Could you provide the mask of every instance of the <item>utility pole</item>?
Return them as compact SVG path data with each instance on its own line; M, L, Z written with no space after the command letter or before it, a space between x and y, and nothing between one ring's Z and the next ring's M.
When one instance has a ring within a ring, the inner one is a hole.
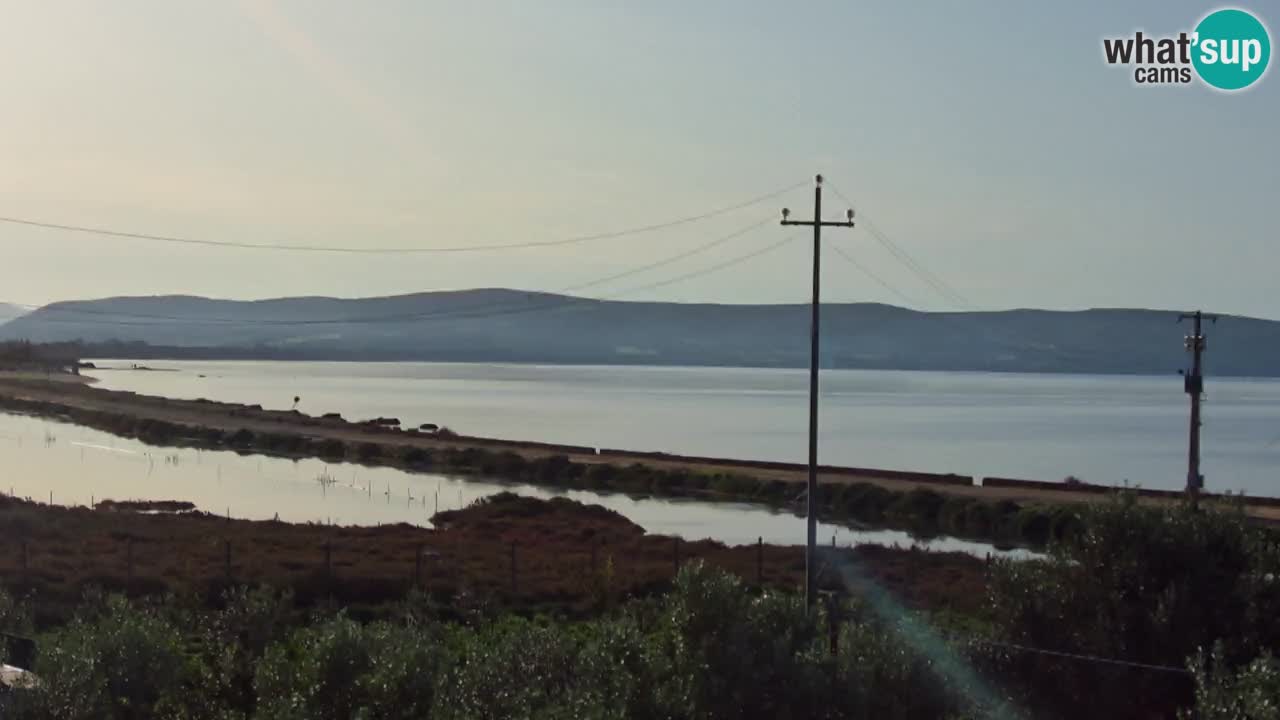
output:
M809 403L808 472L806 502L807 534L805 564L805 600L807 608L813 608L817 600L816 573L817 496L818 406L818 384L820 337L820 280L821 228L825 226L838 227L853 227L853 209L847 210L845 221L823 221L821 214L823 177L818 174L815 179L814 208L813 219L809 221L789 220L790 210L782 209L782 226L813 226L813 243Z
M1184 372L1184 388L1186 393L1190 395L1190 415L1187 482L1186 491L1193 509L1198 508L1198 499L1205 480L1200 472L1200 448L1201 404L1203 392L1202 355L1206 348L1206 342L1202 330L1202 320L1207 319L1216 324L1218 315L1207 315L1198 310L1192 313L1183 313L1179 315L1179 322L1189 319L1193 321L1193 333L1184 337L1184 348L1192 354L1192 366L1190 372Z

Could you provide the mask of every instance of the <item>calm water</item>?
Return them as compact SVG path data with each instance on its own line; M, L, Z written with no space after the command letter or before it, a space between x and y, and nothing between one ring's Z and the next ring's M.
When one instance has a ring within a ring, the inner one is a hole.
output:
M460 508L480 497L504 490L545 498L558 495L614 509L650 531L695 540L709 538L730 544L751 544L760 537L773 544L803 544L804 519L749 505L632 498L622 495L574 491L560 492L532 487L360 466L186 449L156 448L84 427L20 415L0 414L0 492L63 505L87 505L103 499L167 499L192 501L202 510L242 518L361 525L402 522L428 526L435 511ZM823 526L818 537L829 543L833 535L841 545L860 543L910 546L914 541L904 532ZM917 544L934 549L982 553L995 551L986 544L941 538Z
M176 397L237 401L287 410L298 395L301 410L313 414L335 411L352 420L394 415L409 425L433 421L467 434L619 448L772 460L804 461L807 450L807 376L804 371L763 369L534 366L524 365L401 363L157 362L147 364L175 372L98 371L103 387ZM1184 486L1187 402L1179 376L1156 377L861 371L823 371L820 460L836 464L1056 480L1072 475L1101 484L1135 483L1158 489ZM1280 381L1210 378L1207 382L1203 467L1209 488L1280 496ZM102 361L103 365L129 368L131 361Z

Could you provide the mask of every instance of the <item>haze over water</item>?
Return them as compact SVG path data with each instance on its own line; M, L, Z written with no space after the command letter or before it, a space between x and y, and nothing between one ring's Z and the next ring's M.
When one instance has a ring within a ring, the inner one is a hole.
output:
M102 387L165 396L253 403L284 410L300 395L299 409L313 415L335 411L352 420L394 415L408 427L425 422L439 423L464 434L604 447L767 460L803 461L806 457L807 377L803 370L771 369L404 363L188 362L145 361L148 366L173 372L97 371ZM832 464L1055 480L1073 475L1089 482L1175 489L1184 486L1188 404L1179 376L1099 376L823 370L820 460ZM1206 387L1203 469L1209 490L1280 496L1280 381L1209 377ZM103 367L129 367L133 361L100 361Z

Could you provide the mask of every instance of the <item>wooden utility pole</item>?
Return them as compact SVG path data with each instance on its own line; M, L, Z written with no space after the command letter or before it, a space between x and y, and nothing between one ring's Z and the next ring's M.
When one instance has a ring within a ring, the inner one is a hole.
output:
M1184 388L1186 393L1190 395L1190 417L1187 478L1186 491L1193 509L1198 507L1198 499L1204 484L1204 478L1200 471L1200 447L1201 403L1203 392L1202 355L1206 348L1206 342L1202 330L1202 320L1207 319L1216 323L1218 316L1204 314L1198 310L1192 313L1184 313L1179 315L1179 322L1189 319L1193 321L1193 333L1184 338L1184 346L1192 355L1192 368L1184 373Z
M838 227L853 227L853 209L847 210L845 221L823 221L821 214L823 177L818 174L815 179L814 210L813 219L809 221L789 220L790 211L784 207L782 214L782 226L813 226L813 243L809 402L809 424L808 475L806 499L806 518L807 524L805 590L806 607L812 608L816 602L816 577L817 485L818 380L820 341L820 280L821 228L825 226Z

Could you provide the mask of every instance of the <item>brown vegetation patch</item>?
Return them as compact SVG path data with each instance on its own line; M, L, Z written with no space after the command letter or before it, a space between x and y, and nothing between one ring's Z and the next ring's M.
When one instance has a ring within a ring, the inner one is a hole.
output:
M667 589L678 566L696 558L739 575L750 585L797 589L803 581L803 548L763 545L728 547L713 541L685 542L671 537L650 535L620 515L567 500L499 499L451 515L447 528L436 530L401 524L372 527L343 527L263 521L232 520L203 513L135 514L47 506L0 496L0 533L7 541L0 558L0 583L21 594L33 593L50 622L60 618L93 586L140 595L169 593L215 600L227 585L250 584L292 589L300 603L349 605L357 612L372 612L404 598L415 586L448 605L477 599L521 609L551 609L578 614L635 596ZM979 609L986 585L983 562L973 557L863 546L849 552L864 574L909 606Z

